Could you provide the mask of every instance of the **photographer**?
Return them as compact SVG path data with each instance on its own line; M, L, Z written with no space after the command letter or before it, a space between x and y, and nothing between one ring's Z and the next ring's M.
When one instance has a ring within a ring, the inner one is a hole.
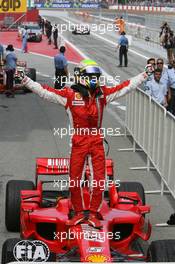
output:
M6 53L4 61L5 63L6 81L6 89L5 93L7 97L14 97L14 91L13 86L14 74L15 74L17 58L15 52L14 54L14 49L12 44L8 45L6 49Z

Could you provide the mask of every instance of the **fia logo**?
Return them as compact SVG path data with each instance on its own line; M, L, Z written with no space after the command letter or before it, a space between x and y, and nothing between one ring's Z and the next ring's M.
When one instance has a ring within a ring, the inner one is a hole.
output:
M48 259L50 255L50 252L48 247L44 242L37 240L32 241L28 240L20 240L15 246L13 250L13 254L16 260L19 261L23 261L36 262L34 261L41 262L46 262Z

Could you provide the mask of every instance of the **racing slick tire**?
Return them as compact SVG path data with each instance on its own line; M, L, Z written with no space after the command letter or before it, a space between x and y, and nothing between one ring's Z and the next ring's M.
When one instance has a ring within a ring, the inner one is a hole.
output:
M29 67L28 72L26 75L31 79L34 81L36 81L36 69L32 68L30 68Z
M5 222L7 230L13 232L19 232L20 230L20 194L21 190L33 190L34 188L34 183L30 181L16 180L12 180L8 182L6 186L6 196L5 215Z
M2 250L1 263L4 264L11 262L16 261L16 260L13 254L13 250L15 246L21 239L15 238L10 238L12 239L8 239L3 243Z
M26 72L26 76L27 76L34 81L36 81L36 69L32 68L29 68L27 74ZM27 93L31 92L28 88L24 87L24 92Z
M146 204L146 200L144 188L142 184L138 182L120 182L120 186L118 190L122 192L137 192L139 195L142 201L143 206L144 205Z
M151 242L151 243L148 249L148 261L151 262L166 262L164 263L171 262L175 262L175 240L159 240Z

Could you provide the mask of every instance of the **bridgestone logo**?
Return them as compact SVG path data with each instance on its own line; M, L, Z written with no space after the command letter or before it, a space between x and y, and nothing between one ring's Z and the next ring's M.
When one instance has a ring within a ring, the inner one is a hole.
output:
M21 7L21 1L23 0L0 0L0 9L5 12L8 12L10 10L15 11Z

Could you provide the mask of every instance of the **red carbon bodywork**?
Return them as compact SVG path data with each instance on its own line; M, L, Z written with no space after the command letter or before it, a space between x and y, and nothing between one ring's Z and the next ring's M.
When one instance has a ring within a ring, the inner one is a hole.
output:
M129 256L134 255L138 255L138 258L145 259L144 255L140 256L138 252L132 249L132 242L140 237L143 240L148 240L151 233L151 227L150 223L145 221L144 215L150 211L150 207L146 205L142 205L141 197L135 192L117 192L115 185L111 184L109 187L109 201L104 199L100 212L103 218L101 222L103 226L102 230L95 229L89 226L86 222L69 228L66 224L69 213L72 208L70 198L59 197L54 206L48 207L46 208L42 206L43 194L42 185L42 181L36 181L37 183L36 190L23 190L21 193L21 237L24 239L36 239L45 242L48 246L51 252L60 254L68 251L77 246L81 262L92 262L92 260L96 262L103 260L103 262L112 262L113 258L111 254L111 249L118 252ZM61 160L51 159L52 162L45 158L37 160L37 164L36 177L39 174L57 175L62 174L67 174L69 159L62 159L62 165ZM39 228L40 224L45 224L54 227L53 237L45 238L45 232L42 233ZM86 187L84 187L84 199L87 211L89 207L90 196ZM111 160L106 161L107 174L112 176L113 172L113 165ZM125 225L129 233L124 235L125 231ZM145 230L146 224L147 225L146 232Z

